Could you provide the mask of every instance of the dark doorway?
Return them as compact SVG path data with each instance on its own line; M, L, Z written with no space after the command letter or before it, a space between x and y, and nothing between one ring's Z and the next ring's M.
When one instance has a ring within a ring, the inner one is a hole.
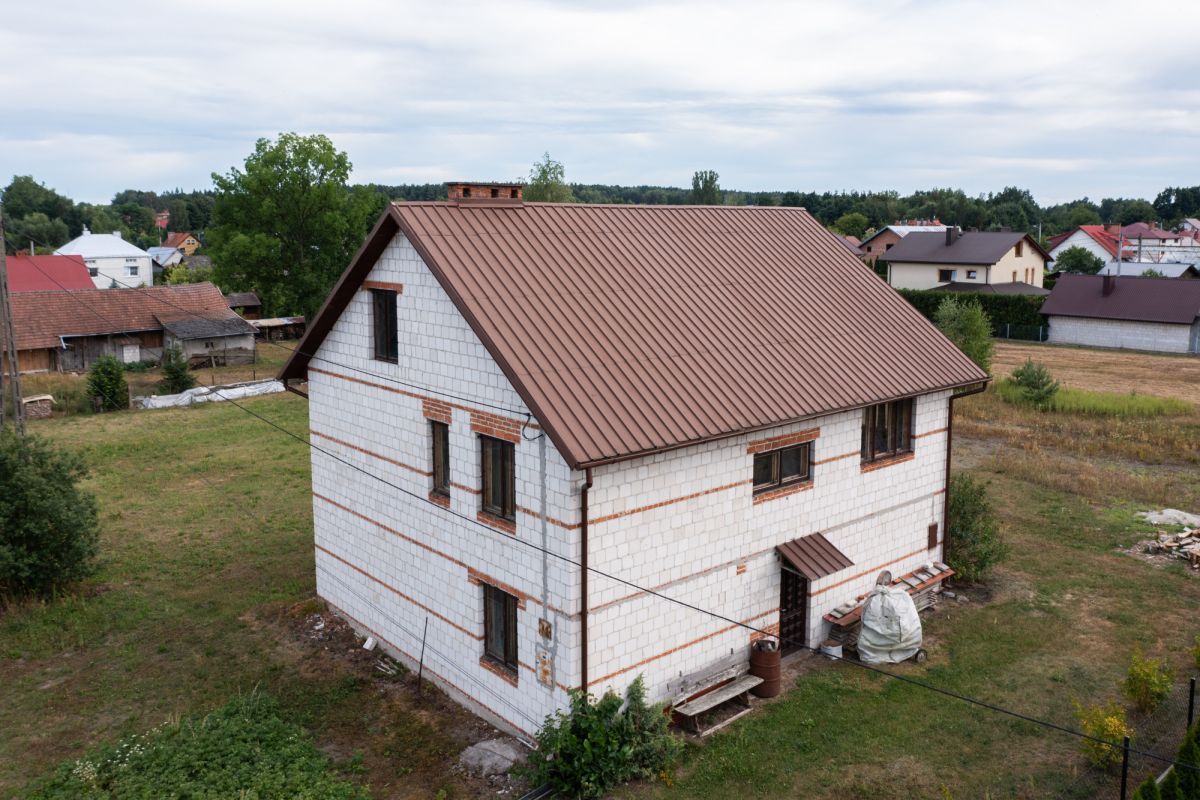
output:
M808 613L808 579L784 566L781 570L780 626L781 654L787 654L807 646Z

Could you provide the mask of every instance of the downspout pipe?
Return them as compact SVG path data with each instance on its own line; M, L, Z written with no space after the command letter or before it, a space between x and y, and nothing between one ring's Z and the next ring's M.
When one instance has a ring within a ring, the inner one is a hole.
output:
M977 387L951 395L948 402L948 412L946 429L947 437L945 465L945 486L942 528L942 542L941 561L948 564L950 531L949 526L949 511L951 466L951 456L953 433L954 400L981 393L986 390L988 384L986 380Z
M581 653L580 662L581 666L580 691L586 695L588 687L588 565L588 509L589 491L593 485L592 467L586 467L585 472L585 480L581 489L581 520L580 524L581 540L580 576L581 594L580 621L581 643Z

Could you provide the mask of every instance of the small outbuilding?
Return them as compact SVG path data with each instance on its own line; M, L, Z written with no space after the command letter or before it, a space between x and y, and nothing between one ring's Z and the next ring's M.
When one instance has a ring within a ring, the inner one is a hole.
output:
M1200 281L1146 277L1066 274L1061 277L1040 310L1049 322L1049 342L1054 343L1178 353L1200 353Z
M259 319L261 315L262 301L255 292L250 291L246 292L234 292L225 296L229 307L243 318L249 320Z
M164 331L164 344L166 348L177 347L181 350L191 366L218 366L253 363L255 358L255 328L245 320L227 311L210 311L188 312L155 314Z

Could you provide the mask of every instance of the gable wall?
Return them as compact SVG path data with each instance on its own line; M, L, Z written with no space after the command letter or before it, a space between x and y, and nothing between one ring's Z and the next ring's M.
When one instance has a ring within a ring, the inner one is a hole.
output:
M1061 252L1072 247L1080 247L1100 258L1106 263L1113 261L1113 256L1093 238L1082 231L1077 230L1050 252L1051 258L1056 258Z
M399 364L373 360L371 292L359 290L308 365L318 594L409 663L418 657L425 620L429 625L425 670L453 695L507 728L529 734L566 699L565 688L577 684L578 593L575 568L518 543L517 538L577 561L578 486L560 455L530 419L522 401L408 241L399 233L374 266L365 284L401 284L398 302ZM514 531L479 523L479 440L471 425L482 416L520 439L515 448L517 517ZM518 655L522 665L514 682L483 665L483 592L475 573L524 597L518 616ZM450 499L448 509L431 499L431 418L450 419ZM541 654L553 665L550 687L540 684L534 671ZM538 620L544 617L553 625L550 640L539 636ZM338 458L385 479L399 490L361 473Z

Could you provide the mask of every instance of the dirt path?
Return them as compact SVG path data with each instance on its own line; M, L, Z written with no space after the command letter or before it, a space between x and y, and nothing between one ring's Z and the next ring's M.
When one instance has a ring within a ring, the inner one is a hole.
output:
M1096 391L1127 392L1180 398L1200 404L1200 357L1183 355L1179 356L1025 343L997 341L993 363L993 374L999 377L1008 375L1028 358L1044 363L1056 379L1066 386Z

